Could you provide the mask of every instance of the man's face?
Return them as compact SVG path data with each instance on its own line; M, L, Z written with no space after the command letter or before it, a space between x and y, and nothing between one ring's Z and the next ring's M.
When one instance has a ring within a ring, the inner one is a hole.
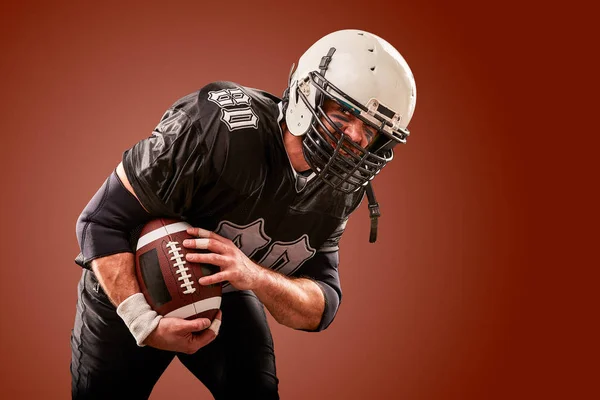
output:
M373 127L366 124L358 118L350 111L346 110L340 105L334 101L329 99L324 102L323 107L324 111L331 120L347 137L350 140L364 149L366 149L374 140L377 134L377 130ZM328 129L332 135L339 139L339 133L325 120L323 120L324 124ZM332 140L322 133L331 146L335 148L336 144L332 142Z

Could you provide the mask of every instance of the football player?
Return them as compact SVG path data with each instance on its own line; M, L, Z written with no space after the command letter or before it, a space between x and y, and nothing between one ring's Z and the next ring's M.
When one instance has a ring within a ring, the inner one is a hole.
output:
M370 241L375 241L379 211L370 182L393 157L393 146L407 141L407 126L415 109L416 93L414 78L405 60L389 43L370 33L357 30L342 30L323 37L307 50L293 70L282 99L262 91L227 82L214 82L178 100L166 112L151 135L124 152L122 161L87 205L77 221L77 234L81 252L75 261L84 268L79 285L76 319L71 338L73 398L147 398L162 373L175 356L219 399L259 398L274 399L279 397L272 338L263 305L278 322L294 329L317 332L327 328L335 317L342 295L338 274L338 245L348 218L367 194L372 222ZM208 253L188 254L188 261L215 264L221 271L199 279L202 285L223 282L222 314L211 324L207 319L186 320L159 316L145 301L134 274L134 253L136 234L144 223L159 216L182 219L194 226L188 232L197 238L183 242L185 247L207 249Z

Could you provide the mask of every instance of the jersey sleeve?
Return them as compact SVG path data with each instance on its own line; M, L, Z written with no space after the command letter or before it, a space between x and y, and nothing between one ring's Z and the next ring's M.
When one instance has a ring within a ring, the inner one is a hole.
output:
M192 206L196 194L201 190L206 190L218 179L220 166L226 156L226 146L216 132L202 127L202 118L210 119L212 110L203 108L199 99L199 92L195 92L181 99L166 111L150 137L139 142L123 154L123 164L126 175L141 203L151 215L166 217L179 217L185 214Z

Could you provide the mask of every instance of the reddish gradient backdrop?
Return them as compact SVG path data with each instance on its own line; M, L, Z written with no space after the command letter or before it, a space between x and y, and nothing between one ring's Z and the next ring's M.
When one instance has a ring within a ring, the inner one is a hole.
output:
M3 137L1 150L3 174L1 300L0 384L3 399L70 397L69 346L80 269L72 262L78 251L74 228L77 216L128 147L149 134L166 108L179 97L213 80L224 79L282 94L290 66L313 41L333 30L358 27L379 34L398 48L414 70L419 96L408 145L397 150L395 160L376 180L376 191L382 207L379 242L368 245L368 216L364 204L351 221L342 242L341 267L344 301L334 325L322 334L299 333L272 323L283 399L481 399L578 397L591 373L554 343L562 329L555 323L537 333L537 326L548 313L537 307L536 288L529 267L537 263L525 250L534 246L531 225L544 219L529 213L534 202L530 197L542 183L529 170L542 161L533 136L512 137L531 117L514 110L517 93L535 78L534 58L542 53L534 23L544 16L514 5L484 11L476 1L433 1L327 2L310 0L285 4L251 1L150 3L68 2L3 4L1 16ZM158 383L151 398L211 398L206 389L175 360Z

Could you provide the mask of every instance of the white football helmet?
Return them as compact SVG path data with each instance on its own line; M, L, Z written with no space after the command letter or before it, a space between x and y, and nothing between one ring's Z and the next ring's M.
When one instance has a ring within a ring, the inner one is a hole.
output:
M393 157L392 148L399 143L405 143L409 132L407 128L414 112L416 101L416 88L413 75L407 63L395 48L386 41L375 35L361 30L341 30L324 36L309 48L301 57L296 68L291 74L288 87L284 96L287 106L285 113L287 127L292 134L298 136L304 135L303 150L305 158L317 176L335 188L347 192L354 192L365 186ZM323 110L323 102L327 99L333 100L367 124L376 128L379 133L376 140L365 149L352 142L329 118ZM327 121L337 132L331 132L322 121ZM324 140L323 134L328 136L330 140Z

